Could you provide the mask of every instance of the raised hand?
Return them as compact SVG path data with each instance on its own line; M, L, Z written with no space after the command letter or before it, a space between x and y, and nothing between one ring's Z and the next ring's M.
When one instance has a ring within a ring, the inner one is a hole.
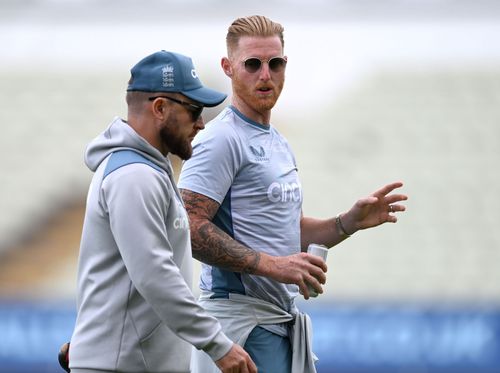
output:
M394 182L383 187L366 197L359 199L348 212L341 215L343 225L348 233L351 234L361 229L365 229L377 226L384 223L389 222L393 223L397 222L397 218L394 213L398 212L402 212L406 210L405 206L399 203L409 198L404 194L392 193L394 190L403 186L403 182Z

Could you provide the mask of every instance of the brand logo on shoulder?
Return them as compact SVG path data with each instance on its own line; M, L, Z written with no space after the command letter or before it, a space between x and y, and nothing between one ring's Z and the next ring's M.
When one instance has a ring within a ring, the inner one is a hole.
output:
M174 69L173 65L167 65L162 68L162 83L163 87L174 87L175 83L174 76Z
M254 156L255 156L255 160L260 162L264 161L268 161L269 159L266 155L264 148L261 146L259 146L259 149L257 149L250 145L250 149Z

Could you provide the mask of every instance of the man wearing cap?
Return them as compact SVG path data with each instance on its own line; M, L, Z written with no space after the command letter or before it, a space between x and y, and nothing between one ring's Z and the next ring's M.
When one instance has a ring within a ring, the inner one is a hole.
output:
M69 350L69 366L72 373L115 372L190 372L191 345L205 352L223 372L256 372L255 366L245 351L226 337L218 321L197 304L190 290L192 271L191 247L188 218L174 180L168 153L175 154L185 160L192 155L191 140L204 126L201 114L204 106L216 106L225 99L226 95L203 86L189 57L161 50L145 58L133 67L127 91L128 119L115 118L103 133L93 140L86 149L85 162L94 173L88 196L79 257L77 289L77 319Z

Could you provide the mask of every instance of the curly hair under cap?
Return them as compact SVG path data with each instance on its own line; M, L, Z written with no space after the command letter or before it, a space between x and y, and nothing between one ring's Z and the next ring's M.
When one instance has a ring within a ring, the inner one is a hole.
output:
M283 48L284 46L284 36L283 38L284 27L280 24L271 20L265 16L255 15L236 19L230 26L226 37L226 41L228 56L231 56L233 52L238 46L239 39L243 36L256 36L260 37L279 36Z

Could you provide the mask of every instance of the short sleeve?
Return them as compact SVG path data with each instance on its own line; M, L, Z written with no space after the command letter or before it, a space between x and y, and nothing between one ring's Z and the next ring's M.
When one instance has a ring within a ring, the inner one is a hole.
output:
M179 188L188 190L205 195L221 204L231 186L236 175L242 164L242 153L240 144L241 142L233 127L228 122L212 122L206 129L198 134L193 143L193 154L191 158L184 162L179 179L178 184Z

